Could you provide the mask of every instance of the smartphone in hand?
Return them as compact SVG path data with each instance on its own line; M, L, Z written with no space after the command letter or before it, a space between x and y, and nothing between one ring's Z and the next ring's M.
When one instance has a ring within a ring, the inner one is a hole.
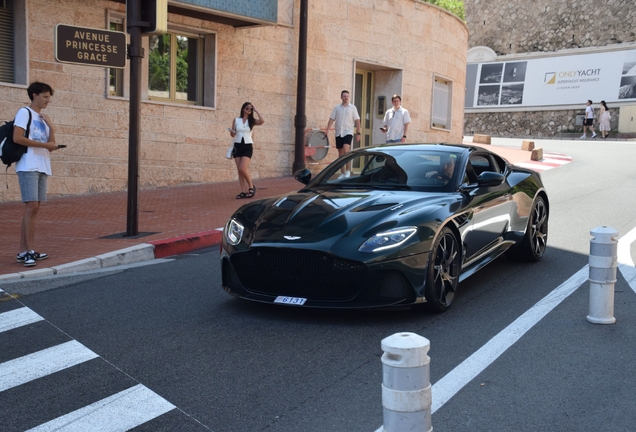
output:
M58 144L57 147L60 148L65 148L68 146L65 144Z
M236 133L233 129L229 128L227 128L227 132L228 131L232 133Z

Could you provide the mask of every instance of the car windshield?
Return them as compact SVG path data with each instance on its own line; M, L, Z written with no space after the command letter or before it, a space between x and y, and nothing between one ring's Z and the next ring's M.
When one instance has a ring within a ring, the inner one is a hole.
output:
M457 162L462 154L448 151L421 149L383 149L379 151L353 152L346 156L335 161L322 172L311 182L310 187L372 188L441 191L446 191L458 174Z

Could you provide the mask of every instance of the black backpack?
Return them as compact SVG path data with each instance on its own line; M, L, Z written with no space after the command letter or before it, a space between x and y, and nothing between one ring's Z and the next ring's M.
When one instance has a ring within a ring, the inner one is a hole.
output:
M0 159L8 168L13 163L17 162L21 159L22 155L26 153L28 147L16 143L13 141L14 121L10 121L0 126ZM27 108L29 118L24 136L29 137L29 131L32 119L31 111Z

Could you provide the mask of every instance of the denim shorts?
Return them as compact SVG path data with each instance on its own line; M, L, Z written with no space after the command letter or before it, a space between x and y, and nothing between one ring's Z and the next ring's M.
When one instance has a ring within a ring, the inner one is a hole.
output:
M19 171L17 173L23 202L29 202L38 201L42 202L46 201L47 183L47 176L45 173L34 171Z

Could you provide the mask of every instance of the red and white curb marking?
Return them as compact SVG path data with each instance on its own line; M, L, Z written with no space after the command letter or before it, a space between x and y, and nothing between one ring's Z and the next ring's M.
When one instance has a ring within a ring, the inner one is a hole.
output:
M544 152L543 157L540 161L532 161L517 163L513 165L537 171L544 171L561 166L568 163L572 162L572 157L564 154L556 153L550 153Z

